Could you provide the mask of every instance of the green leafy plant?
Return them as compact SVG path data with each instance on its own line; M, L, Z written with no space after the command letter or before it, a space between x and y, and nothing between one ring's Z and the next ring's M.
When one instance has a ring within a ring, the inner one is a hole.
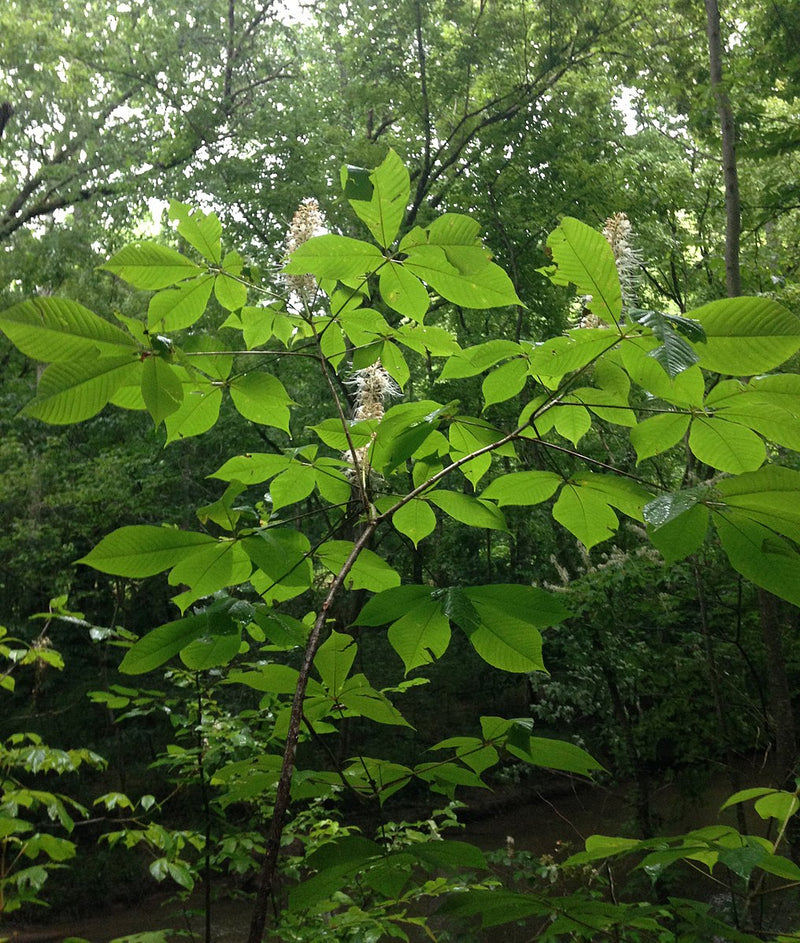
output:
M105 759L87 749L57 749L45 743L39 734L32 732L15 732L0 743L0 916L11 913L28 904L44 904L41 893L50 872L62 867L76 855L76 844L64 836L72 834L76 818L86 818L88 810L71 796L40 787L42 777L61 776L77 772L82 766L98 769L105 767ZM61 670L64 665L60 655L52 646L47 632L53 617L81 618L80 614L67 612L65 596L51 601L51 610L38 616L44 626L32 644L12 636L0 625L0 687L8 692L14 691L18 669L32 669L39 674L47 668Z
M800 318L766 297L714 301L682 316L624 308L615 249L603 236L575 219L565 218L547 241L551 262L542 272L557 286L575 285L586 311L578 326L551 340L491 338L471 347L458 344L458 313L523 304L506 273L489 256L474 220L452 212L403 230L410 174L392 151L377 169L342 171L345 196L374 241L324 231L308 203L297 213L282 276L267 285L248 278L236 250L225 251L218 217L175 203L169 212L190 254L143 241L123 248L103 268L149 296L146 319L118 316L116 325L71 300L49 297L22 302L0 314L0 328L23 353L47 364L26 414L53 423L80 422L110 405L147 411L169 441L200 435L216 423L226 397L240 415L279 437L272 450L231 456L211 477L226 484L219 499L199 509L197 530L156 523L125 526L110 533L79 562L130 581L165 573L180 615L134 642L119 669L132 676L158 669L177 657L190 672L227 671L226 682L263 695L259 709L272 728L247 767L223 765L213 775L225 788L267 797L268 820L249 943L262 940L290 808L343 791L379 806L412 783L451 798L462 786L478 786L503 757L587 777L601 765L573 743L532 735L530 721L484 715L478 729L433 743L425 760L412 764L361 753L306 766L306 741L323 741L354 719L401 730L409 726L395 698L447 652L455 628L488 666L520 675L544 669L541 632L568 615L560 595L536 586L504 583L432 585L389 563L379 541L423 545L440 527L463 527L505 539L512 509L548 505L554 521L587 551L618 534L620 514L640 524L668 563L684 559L710 540L718 541L735 571L793 604L800 602L800 472L777 463L772 446L796 449L800 376L775 372L800 349ZM382 931L405 939L409 901L453 890L434 875L486 867L478 849L437 839L394 850L360 835L336 836L305 859L304 880L287 896L287 927L323 909L347 939ZM488 878L460 884L447 913L481 917L484 927L532 916L547 918L547 939L584 938L618 925L658 935L672 917L664 910L586 899L525 895L496 888ZM359 666L360 636L384 627L405 679L391 689L377 686ZM596 429L607 427L626 437L639 462L669 454L673 473L655 482L639 468L599 458L590 444ZM435 384L469 383L481 377L481 415L465 414L457 400L437 401ZM312 404L297 404L292 368L317 370L324 393ZM333 893L345 882L368 886L368 899ZM760 844L760 867L782 867L779 856ZM301 407L310 420L307 434L292 420ZM356 388L353 410L347 402L347 382Z

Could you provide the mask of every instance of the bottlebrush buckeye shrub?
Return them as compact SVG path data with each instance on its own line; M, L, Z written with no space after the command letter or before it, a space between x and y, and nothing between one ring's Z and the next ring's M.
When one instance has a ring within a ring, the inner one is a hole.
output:
M567 616L560 598L533 585L411 585L375 548L375 536L392 529L416 547L447 522L504 535L506 507L551 504L553 520L589 550L616 534L620 514L640 523L667 563L685 558L710 539L718 540L736 571L766 590L800 605L800 472L778 460L800 448L800 376L779 370L800 348L800 318L767 297L719 300L682 316L635 307L635 253L625 217L610 219L605 236L572 218L564 219L546 242L551 262L541 273L557 285L573 285L584 299L582 325L548 341L488 337L476 346L460 347L453 314L524 303L483 244L475 220L447 212L426 226L404 229L410 174L392 151L375 171L343 170L344 193L371 240L327 232L315 203L306 201L295 218L281 275L253 281L236 250L224 250L219 219L174 201L169 212L187 246L185 254L153 242L135 242L115 254L102 268L143 292L142 318L104 319L75 301L45 296L20 303L0 314L0 328L23 353L47 365L25 414L55 424L81 422L109 406L148 411L169 442L204 433L216 424L225 397L244 418L294 438L279 451L233 455L211 477L225 486L218 501L199 510L200 526L188 531L157 523L115 529L79 562L107 574L139 580L163 572L175 588L176 618L134 642L119 667L127 675L143 674L176 659L193 672L226 667L228 681L270 696L272 735L262 755L219 776L227 787L268 797L271 814L249 943L262 939L288 810L342 788L380 803L414 781L451 797L460 786L476 785L504 757L587 776L600 765L569 742L536 737L526 721L483 716L480 728L437 742L416 766L357 754L337 768L296 768L298 741L332 731L348 716L394 727L408 725L393 697L446 652L454 629L494 668L521 673L544 670L541 631ZM661 926L665 908L614 906L587 897L558 900L497 889L477 848L436 839L393 848L350 833L335 835L306 861L309 877L288 895L287 920L324 911L347 939L358 907L338 890L355 876L370 889L373 910L357 920L381 920L381 931L404 937L409 899L461 889L447 906L452 914L479 914L486 925L540 915L555 940L562 926ZM651 481L635 467L616 468L580 448L593 425L606 423L628 436L638 462L673 450L678 486ZM359 627L385 631L407 679L391 690L378 690L356 666ZM321 386L316 421L305 430L293 423L292 370L270 371L262 366L301 357L314 362ZM458 402L416 397L411 390L482 377L482 415L465 415ZM746 866L798 880L800 870L761 843ZM704 856L754 846L747 835L698 837ZM614 855L633 846L598 839L587 845L586 861ZM559 458L550 468L526 465L532 447ZM502 402L516 419L503 427L487 419ZM266 490L265 502L248 512L246 495ZM436 880L466 866L473 877ZM670 860L692 856L692 844L678 847ZM314 514L296 513L312 495ZM280 653L302 650L290 666Z

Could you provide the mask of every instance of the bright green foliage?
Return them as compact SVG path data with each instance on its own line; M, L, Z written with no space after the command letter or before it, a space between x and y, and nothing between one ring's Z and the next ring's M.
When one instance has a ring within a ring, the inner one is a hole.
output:
M374 241L328 231L295 247L279 282L266 288L227 245L219 220L173 200L170 211L189 253L142 241L122 249L103 267L136 288L153 292L137 319L120 317L120 328L72 302L53 298L21 303L0 316L0 329L27 355L49 363L28 413L54 423L78 422L112 404L146 410L171 441L207 432L229 404L244 418L264 428L271 450L234 455L209 476L226 484L222 496L198 508L199 530L137 523L114 530L78 562L106 573L138 581L165 572L182 617L153 628L131 645L120 666L127 675L145 674L178 659L197 679L211 668L260 701L244 755L220 759L208 781L202 744L167 752L180 777L196 762L202 788L220 787L220 807L251 800L272 824L271 843L280 845L288 801L330 799L340 787L382 805L412 781L452 798L461 786L484 787L486 773L507 758L588 777L601 766L575 744L532 735L529 722L484 716L480 730L442 739L421 762L357 754L294 769L297 744L370 722L402 730L410 725L393 701L449 651L455 627L487 666L511 673L545 672L541 633L569 616L559 594L536 586L457 578L439 585L408 581L406 567L385 549L406 538L419 554L437 531L478 532L483 540L509 541L513 509L545 505L569 546L579 541L585 554L620 533L620 515L647 526L655 546L670 563L696 552L707 539L718 540L736 571L784 599L800 604L799 472L777 464L775 447L796 448L797 376L791 373L740 380L784 365L800 347L797 317L765 297L717 301L681 315L625 307L612 248L601 234L567 217L547 240L553 264L543 271L557 287L575 285L586 309L578 325L547 341L491 337L462 349L452 325L487 308L522 306L512 281L484 247L476 221L452 212L404 231L411 176L393 150L372 172L350 167L341 174L346 198ZM373 894L372 910L402 938L407 904L420 896L413 869L427 870L432 898L438 869L485 868L477 850L433 841L398 851L349 833L321 843L304 865L315 872L290 893L286 928L307 912L332 911L332 921L369 922L347 897L335 897L343 882L363 882ZM486 927L534 915L555 915L548 939L580 928L661 930L663 912L572 900L564 906L446 878L439 891L462 890L451 912L480 915ZM685 836L667 846L595 844L576 863L632 850L648 852L645 867L659 871L677 859L725 864L741 877L746 864L789 878L788 865L757 839L724 830ZM152 824L119 832L113 840L158 851L151 871L188 889L195 877L187 855L209 853L209 835L171 833ZM395 689L379 689L362 669L363 634L382 628L407 677ZM594 446L608 428L643 464L659 456L670 463L667 474L640 476ZM437 384L479 382L483 403L472 409L437 393ZM785 819L797 809L788 799L764 794L756 811ZM309 362L324 377L323 393L309 404L300 366ZM350 381L356 392L352 411L339 390ZM212 325L211 293L226 319ZM305 654L284 664L296 647Z
M13 733L0 744L0 916L11 913L28 904L43 904L41 892L50 872L76 856L76 844L59 834L51 834L54 828L69 835L73 830L76 817L83 818L89 814L82 805L67 795L36 787L31 781L40 776L63 776L75 772L82 766L103 768L106 761L88 749L61 750L48 746L37 733ZM51 646L47 637L48 618L44 629L32 645L10 636L5 628L0 626L0 689L14 691L16 670L30 665L40 672L46 667L63 668L61 657ZM52 610L75 619L81 615L64 611L65 598L51 602Z

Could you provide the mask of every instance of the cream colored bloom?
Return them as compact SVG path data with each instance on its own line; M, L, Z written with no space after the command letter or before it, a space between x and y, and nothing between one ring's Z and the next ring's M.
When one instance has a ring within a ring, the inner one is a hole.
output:
M316 199L308 198L303 200L294 215L288 232L286 244L286 252L289 257L302 245L312 238L325 232L325 221ZM303 275L285 275L286 280L291 289L305 298L316 292L316 280L312 274Z
M618 212L606 220L603 232L612 249L620 282L623 306L623 310L636 306L636 290L638 286L641 270L642 261L640 253L633 245L633 235L632 226L626 214Z
M379 360L368 367L355 371L346 383L355 389L353 418L357 421L372 419L380 421L384 416L386 400L399 396L401 391ZM342 457L353 466L352 475L357 467L365 484L369 473L369 444L355 449L355 456L348 450Z

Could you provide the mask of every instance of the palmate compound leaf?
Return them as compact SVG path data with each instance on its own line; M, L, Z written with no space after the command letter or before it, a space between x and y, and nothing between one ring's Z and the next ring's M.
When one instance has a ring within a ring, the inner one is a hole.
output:
M38 298L19 303L0 313L0 329L21 352L32 359L45 363L69 360L98 352L103 357L119 357L139 347L131 335L101 318L78 303L60 298Z

